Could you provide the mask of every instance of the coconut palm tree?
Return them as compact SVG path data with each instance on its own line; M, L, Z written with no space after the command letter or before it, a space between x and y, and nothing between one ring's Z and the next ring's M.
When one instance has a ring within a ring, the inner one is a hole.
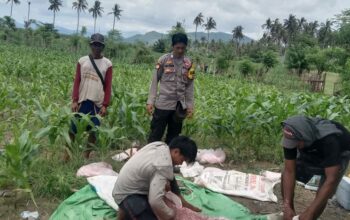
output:
M49 10L53 11L53 27L55 26L55 22L56 12L60 11L60 7L62 6L62 0L49 0L50 4L50 5L48 9Z
M293 40L297 33L298 29L298 21L295 16L295 15L290 14L288 18L284 20L284 27L288 35L288 41L289 43L292 39Z
M315 22L311 22L304 24L304 27L303 32L308 35L314 37L315 37L315 33L317 32L318 25L319 26L317 21L313 21Z
M98 0L96 0L94 3L93 7L89 9L89 12L92 13L92 17L94 18L94 33L96 33L96 23L97 17L101 17L102 16L103 8L102 6L101 8L101 2Z
M7 3L11 2L11 6L10 17L12 18L13 5L16 4L20 4L20 1L18 0L7 0Z
M319 26L318 21L315 21L311 23L310 26L310 32L312 36L315 36L316 32L317 34L317 29Z
M236 53L239 54L239 44L240 42L243 38L244 37L243 32L243 27L239 25L240 26L237 26L232 30L233 38L236 43Z
M26 2L28 3L27 20L28 21L24 21L24 27L25 29L29 29L30 28L32 24L36 24L36 21L34 19L30 19L30 13L31 3L30 1Z
M210 36L210 32L212 29L216 29L216 21L212 18L214 17L209 17L208 19L207 17L207 22L208 23L204 24L205 29L206 29L208 34L207 43L207 54L209 51Z
M27 23L29 23L30 19L30 10L31 2L30 1L26 2L28 3L28 8L27 19Z
M204 19L204 17L201 11L196 17L195 16L194 22L193 22L196 27L195 34L195 41L197 41L197 32L198 26L202 26L204 21L203 17Z
M266 21L266 23L262 25L262 28L267 30L269 32L271 28L272 24L272 22L270 18L269 17Z
M322 46L322 47L326 47L330 45L332 40L332 26L334 23L333 21L327 20L326 23L322 23L320 29L319 28L318 39L319 41Z
M279 22L279 19L275 19L272 25L271 30L271 38L274 43L277 44L278 48L280 48L280 54L283 55L284 55L284 48L287 44L288 37L287 32L283 27L282 23Z
M307 20L303 17L299 20L298 21L298 30L301 31L303 30L304 24L308 23L307 22Z
M79 32L79 24L80 16L80 12L86 12L84 11L88 8L88 4L86 0L76 0L76 2L73 2L73 4L72 8L76 10L77 10L77 27L76 34L80 33Z
M119 5L117 4L115 4L112 10L113 11L108 14L113 14L114 18L113 23L113 34L115 30L115 23L116 19L119 20L120 20L121 13L122 11Z
M233 36L233 40L234 38L238 44L242 38L243 40L244 35L243 34L243 27L239 25L240 26L236 26L232 31Z
M271 26L271 29L270 29L272 40L279 45L280 45L281 40L283 32L283 25L280 23L278 18L274 20Z

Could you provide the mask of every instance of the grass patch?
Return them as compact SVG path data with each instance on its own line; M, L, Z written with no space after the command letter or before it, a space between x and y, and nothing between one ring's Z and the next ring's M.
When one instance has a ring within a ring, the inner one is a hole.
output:
M340 78L340 75L336 73L328 72L330 73L327 73L324 92L327 95L333 95L334 91L334 84L338 82L339 82Z

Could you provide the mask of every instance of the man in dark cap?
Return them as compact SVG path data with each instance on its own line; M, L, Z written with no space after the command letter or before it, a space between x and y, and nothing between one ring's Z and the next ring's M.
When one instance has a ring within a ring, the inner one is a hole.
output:
M282 177L282 188L283 204L284 220L292 220L294 217L301 220L315 220L321 215L325 208L328 200L334 194L341 179L347 169L349 163L350 143L350 133L344 126L339 123L325 119L302 116L294 116L282 122L283 130L283 137L282 144L284 148L285 166ZM314 175L321 175L321 179L315 199L297 218L293 204L295 184L296 180L306 184Z
M90 115L90 119L94 126L99 126L100 122L96 115L106 116L107 108L110 102L112 81L112 62L103 56L102 53L105 47L104 36L97 33L92 35L90 40L91 54L80 58L77 65L72 95L72 111L83 114ZM92 147L96 144L96 138L95 134L91 132L89 136L89 145L87 149L84 153L84 158L89 158ZM73 140L77 131L76 123L72 123L72 126L70 135ZM77 113L75 121L79 121L80 116ZM89 126L85 129L92 130L92 126ZM67 159L68 155L66 154L65 158Z

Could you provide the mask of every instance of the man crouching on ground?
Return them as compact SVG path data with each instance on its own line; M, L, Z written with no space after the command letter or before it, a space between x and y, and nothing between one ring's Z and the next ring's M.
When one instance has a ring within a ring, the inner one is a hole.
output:
M194 162L197 154L197 147L194 141L187 137L179 136L171 141L168 147L164 142L155 142L148 145L143 148L124 165L121 170L113 190L113 196L120 209L121 214L117 219L134 220L155 220L159 219L164 220L173 220L176 214L174 210L167 206L164 200L165 190L165 186L169 180L171 183L171 191L179 196L183 202L183 206L191 209L195 211L201 211L187 202L180 194L179 188L174 177L173 168L174 165L180 165L185 161L189 163Z
M282 189L284 220L300 219L301 220L316 220L323 212L327 205L327 202L335 192L340 181L347 169L349 162L350 154L350 133L344 126L337 122L319 118L315 118L303 116L295 116L289 118L282 123L283 127L283 142L285 161L285 166L282 178ZM306 184L315 175L322 175L316 196L313 202L297 217L294 208L294 192L296 180Z

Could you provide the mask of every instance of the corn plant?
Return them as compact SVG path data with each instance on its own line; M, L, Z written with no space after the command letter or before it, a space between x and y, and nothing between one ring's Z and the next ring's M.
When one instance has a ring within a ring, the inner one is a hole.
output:
M90 119L90 116L82 114L77 114L73 113L67 108L62 108L53 107L56 105L48 105L47 107L43 107L38 100L33 100L37 107L37 109L34 113L40 120L42 124L40 129L36 134L35 138L41 140L47 137L51 146L55 146L58 141L64 142L60 147L61 148L69 153L71 157L74 155L78 155L80 151L84 150L92 146L88 146L87 138L89 134L85 129L89 126L94 126ZM74 124L77 131L75 135L73 141L69 134L72 124ZM93 128L91 132L95 132L97 128ZM79 119L75 116L79 115Z
M335 97L309 93L304 91L300 92L283 91L279 88L246 81L239 79L232 79L222 76L203 75L199 73L195 83L195 115L193 119L185 121L183 134L195 137L205 148L212 139L236 152L246 150L257 159L281 159L281 155L277 156L281 134L280 122L292 115L303 114L310 116L318 116L338 121L350 127L350 117L349 110L350 102L348 97ZM0 45L0 97L3 101L0 105L0 117L4 123L0 127L0 131L5 131L7 127L11 128L19 124L33 132L42 143L48 142L50 146L67 146L71 151L84 149L86 145L86 138L89 134L84 130L90 122L88 116L76 121L79 130L73 143L69 137L70 122L75 119L69 109L70 97L73 82L75 63L79 57L61 51L36 49L27 50L23 47L11 47L10 51L6 45ZM113 61L116 67L113 76L112 100L108 110L108 115L102 119L101 127L95 129L98 135L98 149L106 149L122 145L124 140L138 140L145 141L149 132L150 120L145 111L145 105L147 98L149 85L153 72L153 67L146 65L134 65Z
M17 137L9 144L5 145L5 153L0 158L0 159L4 161L5 166L1 170L0 179L3 182L12 182L16 188L15 191L23 191L29 193L35 205L36 204L32 190L31 191L30 176L31 168L36 161L36 157L38 153L39 144L34 144L31 136L29 130L24 130L21 136Z

